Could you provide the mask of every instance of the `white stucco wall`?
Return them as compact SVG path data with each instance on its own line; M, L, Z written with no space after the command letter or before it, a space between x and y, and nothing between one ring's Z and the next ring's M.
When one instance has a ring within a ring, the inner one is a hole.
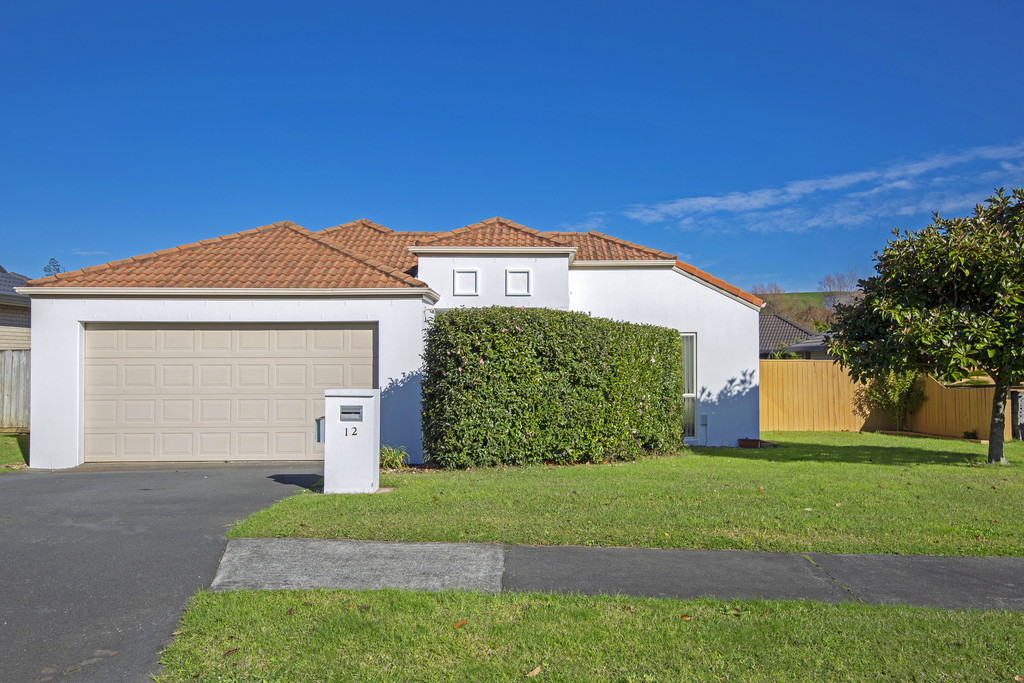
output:
M196 298L65 299L36 296L32 301L33 346L31 384L31 468L69 468L83 463L84 343L85 322L205 323L275 323L376 322L378 326L378 375L381 392L381 443L407 448L413 462L422 461L420 421L420 357L426 305L420 298L389 299L310 297Z
M569 307L568 255L542 255L513 257L493 256L432 256L420 254L418 258L417 278L425 282L441 297L436 304L436 308L483 307L495 305L525 307L544 307L563 310ZM516 270L529 269L532 283L530 296L506 296L506 273L508 269ZM479 293L475 296L455 295L453 291L455 270L476 270L479 275Z
M719 291L668 268L572 268L569 273L570 308L597 316L632 322L660 325L697 334L697 396L696 444L735 447L739 438L759 436L758 386L759 346L758 310L725 296ZM706 429L702 424L702 416L708 416Z

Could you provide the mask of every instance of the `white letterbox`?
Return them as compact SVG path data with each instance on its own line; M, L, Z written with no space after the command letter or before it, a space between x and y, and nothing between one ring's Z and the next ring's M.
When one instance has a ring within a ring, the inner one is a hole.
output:
M325 391L325 435L324 493L373 493L379 488L379 460L380 430L379 421L380 389L331 389Z

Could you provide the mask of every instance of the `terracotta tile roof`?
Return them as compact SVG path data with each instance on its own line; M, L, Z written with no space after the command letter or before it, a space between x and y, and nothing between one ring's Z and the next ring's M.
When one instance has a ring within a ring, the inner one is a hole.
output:
M658 260L675 260L674 255L639 245L594 231L586 233L572 232L553 232L545 234L568 245L577 247L576 260L588 261L592 260L603 261Z
M551 238L550 233L544 233L499 217L495 217L484 221L459 228L446 233L438 233L433 238L421 240L419 246L451 246L516 247L563 247L567 245Z
M361 218L361 220L340 225L322 230L314 234L324 242L361 256L384 263L404 272L413 268L417 262L416 256L408 251L408 247L420 241L427 240L448 233L430 232L399 232L393 231Z
M281 288L355 288L428 287L409 274L416 267L417 257L408 250L409 246L577 247L576 261L645 261L674 259L673 255L596 232L541 232L502 218L496 217L447 232L397 232L363 219L329 228L313 233L287 221L250 230L29 282L29 286L54 287ZM688 264L676 260L677 268L758 307L762 300Z
M369 288L426 287L426 284L388 266L346 252L321 240L314 234L290 222L281 222L246 231L49 277L30 281L29 286L54 287L201 288Z
M720 279L687 263L676 260L676 267L708 283L758 307L762 306L764 302L759 298L736 287L727 283Z

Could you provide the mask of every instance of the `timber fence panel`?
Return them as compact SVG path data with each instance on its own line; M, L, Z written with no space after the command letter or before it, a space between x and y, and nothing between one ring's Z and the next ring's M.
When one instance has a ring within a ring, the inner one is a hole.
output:
M759 388L761 430L768 431L853 431L895 428L885 415L874 410L867 419L857 413L855 403L857 390L861 385L852 381L845 370L830 360L760 360L761 384Z
M0 350L0 432L29 432L30 365L30 350Z
M860 431L895 430L895 423L884 413L873 410L867 419L856 411L857 391L862 385L851 380L845 369L829 360L760 360L760 423L762 431ZM929 376L922 380L926 399L910 417L908 427L911 431L945 436L962 437L965 431L975 431L980 439L988 439L994 389L984 386L946 387ZM1010 409L1008 401L1004 439L1011 439Z
M989 439L994 389L990 386L969 386L947 387L930 377L925 377L923 386L926 399L910 418L910 430L922 433L956 437L963 437L965 432L974 431L979 439ZM1004 430L1004 440L1012 439L1012 426L1010 418L1010 404L1008 400L1006 410L1007 419Z

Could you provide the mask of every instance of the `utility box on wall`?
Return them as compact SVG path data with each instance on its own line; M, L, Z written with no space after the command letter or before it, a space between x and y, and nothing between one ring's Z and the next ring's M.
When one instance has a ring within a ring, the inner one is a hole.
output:
M331 389L325 391L324 444L325 448L324 473L324 493L375 493L379 486L380 408L380 389Z

